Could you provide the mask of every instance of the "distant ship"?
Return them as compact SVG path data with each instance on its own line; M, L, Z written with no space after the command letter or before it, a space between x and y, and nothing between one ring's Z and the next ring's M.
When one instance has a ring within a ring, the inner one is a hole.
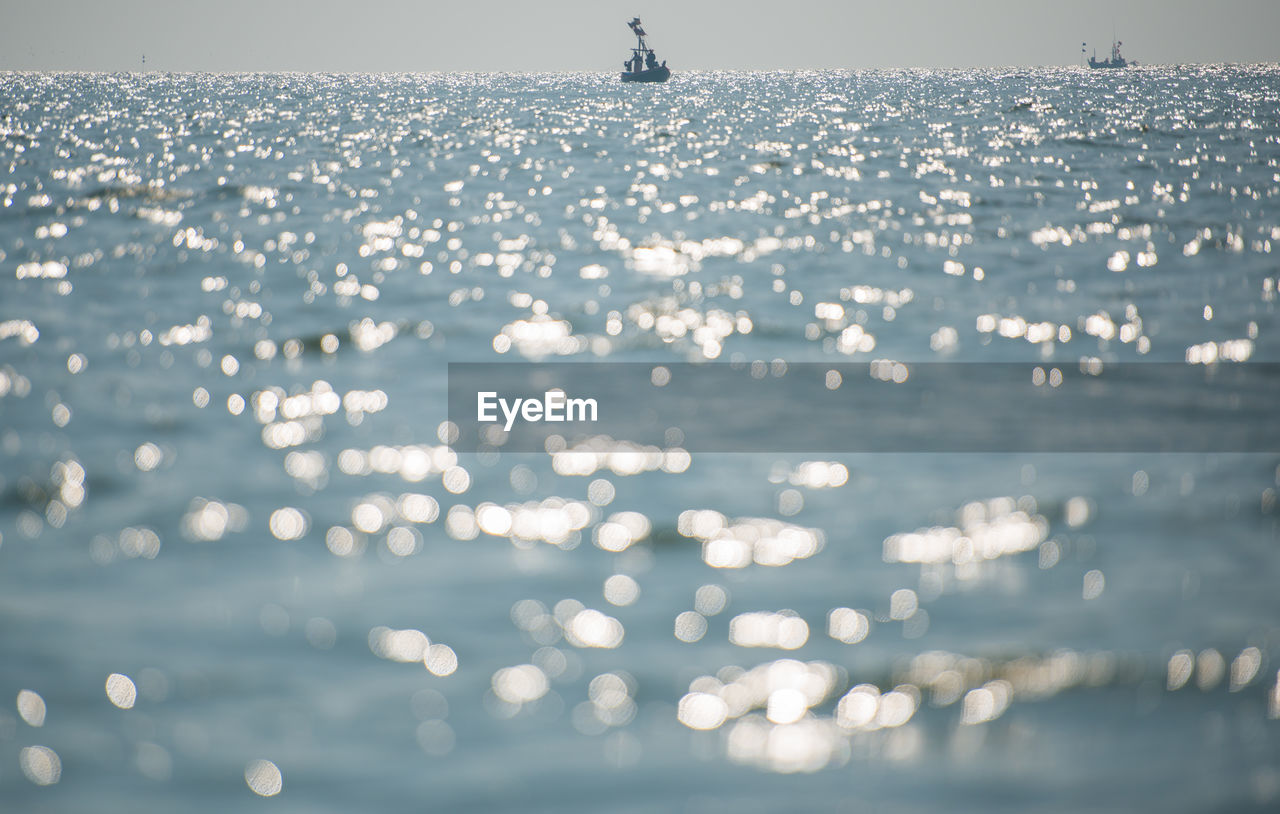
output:
M659 65L654 51L646 46L645 39L646 34L640 20L637 16L627 24L637 37L637 46L632 49L633 56L624 62L624 70L621 75L621 82L665 82L671 77L671 71L667 68L665 60Z
M1105 60L1097 60L1096 53L1088 59L1088 64L1091 69L1109 69L1124 68L1132 66L1137 66L1138 62L1130 62L1123 57L1120 51L1120 46L1124 43L1113 40L1110 58ZM1082 43L1082 54L1087 47L1087 43Z

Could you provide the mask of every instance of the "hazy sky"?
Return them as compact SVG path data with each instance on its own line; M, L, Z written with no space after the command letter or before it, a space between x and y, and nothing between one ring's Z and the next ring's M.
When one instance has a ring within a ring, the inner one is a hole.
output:
M673 69L959 67L982 65L1058 65L1079 63L1082 40L1107 54L1113 25L1129 58L1149 63L1280 62L1280 0L845 0L734 0L522 0L216 0L199 3L171 0L0 0L0 69L137 70L145 53L147 70L420 71L610 71L618 69L632 41L624 21L640 14L658 53Z

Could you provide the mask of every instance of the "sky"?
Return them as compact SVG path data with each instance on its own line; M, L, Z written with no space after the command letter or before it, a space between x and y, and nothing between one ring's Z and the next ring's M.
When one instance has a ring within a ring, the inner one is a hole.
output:
M299 71L339 72L534 71L618 71L633 40L624 22L641 15L652 45L673 69L800 69L1079 65L1082 41L1106 56L1114 28L1128 58L1151 64L1280 62L1280 0L843 0L733 0L519 0L222 0L198 3L173 0L0 0L0 69L48 70Z

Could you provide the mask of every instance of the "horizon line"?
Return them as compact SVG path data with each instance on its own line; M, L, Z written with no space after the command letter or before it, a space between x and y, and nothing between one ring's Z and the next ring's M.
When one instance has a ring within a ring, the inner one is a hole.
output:
M290 69L161 69L157 68L129 69L0 68L0 73L8 74L147 75L251 75L262 74L285 75L346 75L353 76L386 75L558 76L569 75L617 75L617 70L571 69L528 71L508 71L452 69L436 70L325 70ZM1280 60L1248 62L1206 62L1140 63L1117 69L1093 69L1083 63L1017 64L966 66L919 66L768 68L695 68L673 69L672 75L722 73L751 74L902 71L948 71L1027 70L1070 68L1101 70L1103 75L1122 74L1126 71L1154 68L1203 67L1280 67Z

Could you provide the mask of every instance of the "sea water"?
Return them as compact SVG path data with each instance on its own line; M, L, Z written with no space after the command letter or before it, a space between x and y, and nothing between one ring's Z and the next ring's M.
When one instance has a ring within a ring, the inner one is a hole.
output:
M445 410L446 364L459 361L796 362L1031 362L1051 366L1280 361L1275 302L1280 266L1280 69L1263 66L881 72L683 73L662 86L619 86L611 75L329 75L3 74L0 93L0 693L0 796L11 811L328 811L1270 811L1280 799L1280 607L1275 454L711 454L600 449L586 456L455 453Z

